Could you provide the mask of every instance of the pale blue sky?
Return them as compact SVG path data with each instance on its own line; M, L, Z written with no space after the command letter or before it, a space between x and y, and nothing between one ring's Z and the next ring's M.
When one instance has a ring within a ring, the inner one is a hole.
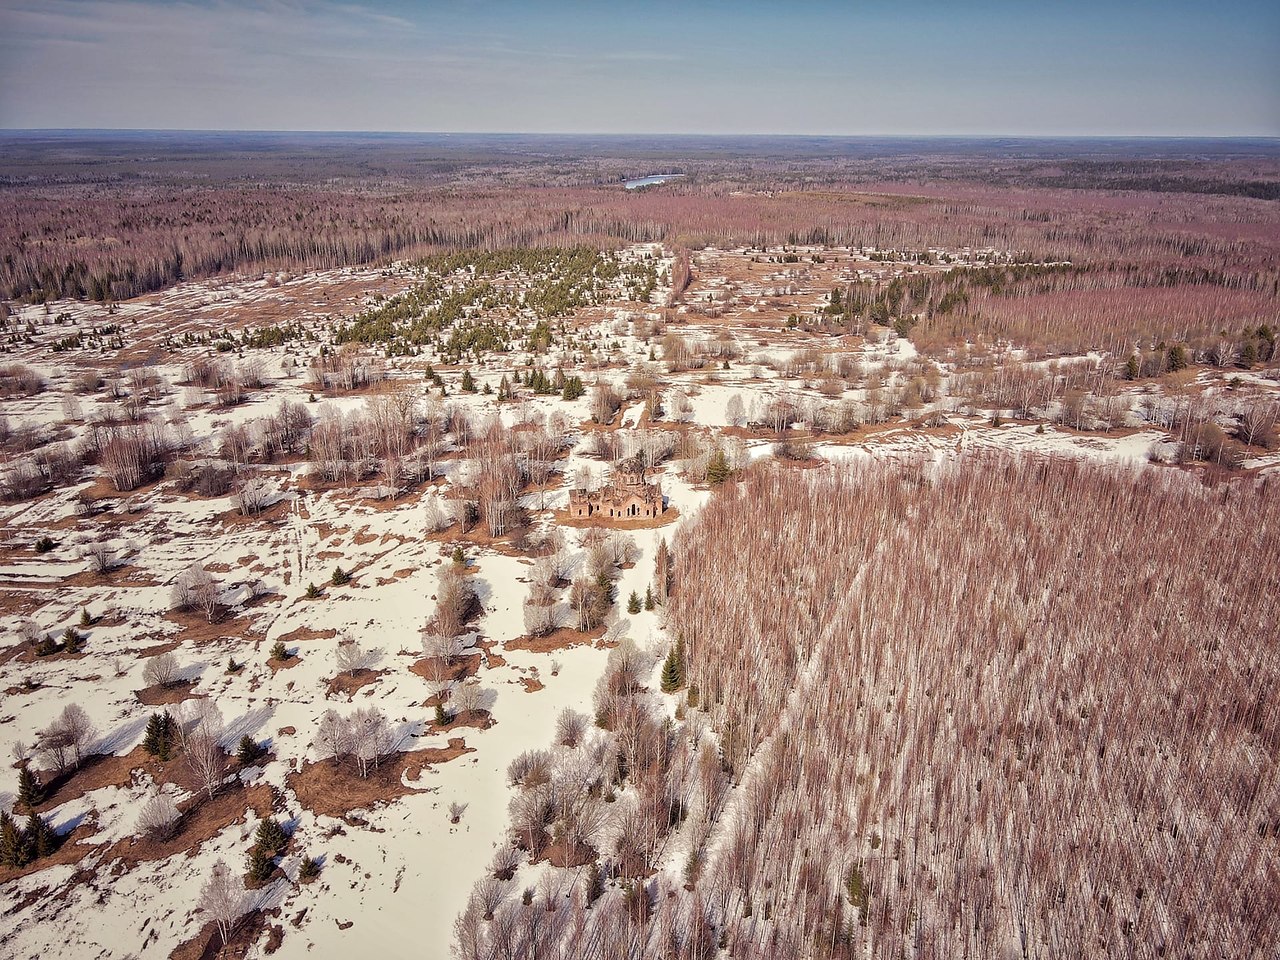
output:
M141 0L0 0L0 127L572 132L1280 136L1280 3L1243 0L1208 2L1123 0L1040 3L1034 0L787 2L504 2L500 0L365 3L324 0L212 0L206 3Z

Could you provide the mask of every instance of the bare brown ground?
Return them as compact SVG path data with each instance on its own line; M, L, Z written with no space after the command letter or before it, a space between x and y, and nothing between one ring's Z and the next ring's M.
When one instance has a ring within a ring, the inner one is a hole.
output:
M168 611L163 618L181 628L177 638L184 643L192 643L199 646L228 637L254 638L261 639L264 635L251 629L250 621L246 617L240 616L217 620L210 624L203 615L189 611Z
M548 653L584 645L593 645L603 637L606 628L601 626L591 631L583 632L566 627L562 627L542 637L521 636L506 642L504 648L510 650L519 650L543 653Z
M286 497L255 514L242 515L239 510L234 508L219 514L215 519L225 526L233 527L252 526L256 524L276 524L285 518L290 510L292 500Z
M598 528L625 530L654 529L667 526L679 519L680 511L676 506L669 506L658 517L650 518L612 519L595 516L588 518L573 518L565 511L552 511L556 524L564 527L579 528L600 527Z
M417 569L411 568L406 568L395 571L390 577L381 577L376 578L376 586L382 586L397 582L415 573Z
M377 682L378 678L387 673L386 670L379 671L363 668L353 672L345 671L328 681L327 690L330 695L340 692L347 694L349 701L363 687Z
M61 585L86 587L99 586L155 586L161 584L152 575L133 564L125 564L114 568L103 574L92 570L85 570L62 578Z
M483 651L485 666L491 668L500 667L506 665L507 661L496 650L497 642L493 640L477 639L476 645Z
M518 542L518 538L524 534L523 530L512 531L496 537L489 535L482 521L464 530L456 523L441 531L427 535L427 539L445 544L447 548L446 553L454 546L481 546L510 557L521 557L525 555Z
M135 691L135 695L140 703L150 706L159 706L179 703L194 696L191 691L196 684L192 681L182 681L166 687L159 685L155 685Z
M34 588L30 585L24 585L24 589L0 589L0 615L19 618L32 616L52 599L45 593L59 585L51 584L45 589Z
M103 862L122 859L129 869L143 861L163 859L182 852L193 853L202 844L240 818L246 807L253 807L261 817L272 812L272 789L264 783L244 789L237 780L210 802L202 793L183 804L178 832L167 841L137 838L121 839L106 849ZM178 778L166 777L166 773L183 773L185 769L177 759L163 763L147 755L140 747L125 756L93 758L60 784L53 783L51 795L36 808L39 813L105 786L123 786L131 783L133 770L146 767L158 782ZM77 863L89 854L103 849L96 845L79 843L96 833L95 823L87 821L64 837L57 852L21 868L0 868L0 884L51 866Z
M174 640L161 642L140 648L124 651L141 659L149 658L165 652L169 652L175 649L181 645L181 640Z
M273 675L278 671L292 668L300 663L302 659L300 655L296 654L282 660L272 657L268 658L267 663Z
M18 652L14 658L25 662L55 662L78 661L83 659L88 655L84 652L73 654L61 651L41 656L36 653L34 647L27 647L23 650L20 644Z
M153 490L163 482L162 478L151 481L129 491L119 492L105 475L99 475L84 489L79 493L82 499L93 501L104 500L121 500L136 496Z
M261 783L246 787L236 780L209 800L203 792L180 805L179 830L168 840L134 837L120 839L107 850L103 862L108 862L119 857L130 869L139 863L164 859L179 853L193 854L203 844L229 826L244 819L246 809L252 808L259 817L269 816L273 811L273 795L271 786Z
M424 657L418 660L410 667L410 671L428 681L460 681L475 676L480 668L481 658L480 653L470 653L457 658L453 664L445 664L440 657Z
M448 723L440 725L433 722L428 724L428 732L435 734L462 728L487 729L496 723L487 710L460 711L450 718Z
M330 628L318 629L302 626L279 636L277 639L288 645L292 643L301 643L313 640L328 640L337 636L337 631Z
M86 758L79 768L60 777L55 776L47 771L37 773L44 787L45 800L35 808L39 812L46 812L57 806L78 798L93 790L108 786L122 786L131 782L133 769L144 766L145 760L152 759L139 747L125 755L96 755Z
M335 537L340 537L344 536L350 532L350 526L342 526L334 527L324 522L318 522L313 525L319 539L323 542Z
M385 761L362 780L350 767L338 764L332 759L304 764L301 771L289 773L285 782L294 792L301 804L319 815L343 818L353 810L369 808L376 803L389 803L403 796L418 792L417 788L405 785L400 778L417 782L424 767L447 762L475 750L467 747L463 738L451 738L447 748L427 748L398 755Z
M526 676L521 678L520 682L524 687L526 692L533 693L538 692L546 687L537 677Z

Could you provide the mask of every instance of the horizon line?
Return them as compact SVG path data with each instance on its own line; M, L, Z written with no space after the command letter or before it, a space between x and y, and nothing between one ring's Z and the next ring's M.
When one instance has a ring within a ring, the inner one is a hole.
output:
M277 134L364 136L510 136L585 137L646 137L699 138L750 137L780 139L925 139L947 140L964 139L989 140L1247 140L1280 142L1280 134L1258 133L1207 134L1194 133L1004 133L998 132L890 133L771 133L740 131L701 132L643 131L473 130L386 130L278 128L220 128L122 127L0 127L0 134L75 134L100 133L123 134Z

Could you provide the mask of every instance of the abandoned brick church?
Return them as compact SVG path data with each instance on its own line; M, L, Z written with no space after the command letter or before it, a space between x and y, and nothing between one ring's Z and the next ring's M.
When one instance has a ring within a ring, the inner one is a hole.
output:
M569 513L572 518L586 518L595 517L619 519L657 517L665 511L664 500L659 483L648 481L646 466L637 458L632 458L618 463L613 475L612 483L593 492L580 488L570 490Z

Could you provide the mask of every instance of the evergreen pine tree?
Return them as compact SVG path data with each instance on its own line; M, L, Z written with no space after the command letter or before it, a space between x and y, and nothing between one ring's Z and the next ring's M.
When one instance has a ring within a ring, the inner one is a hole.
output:
M14 819L7 811L0 811L0 866L19 866L18 859L20 854L21 838L21 831Z
M721 484L730 476L731 472L727 457L723 450L717 449L710 458L707 469L707 479L710 484L715 485Z
M647 611L652 611L655 607L655 603L651 586L647 586L644 602L644 609Z
M641 609L641 602L637 593L633 590L630 595L627 608L629 614L638 614Z
M16 837L16 850L13 865L19 867L29 864L36 858L37 850L37 839L34 833L29 829L31 821L28 821L28 829L18 827Z
M29 816L25 832L32 855L32 859L42 858L51 854L57 849L57 835L41 817L32 811Z
M683 647L682 640L677 638L677 642L668 655L664 663L661 676L661 690L666 693L673 693L684 685Z
M664 603L671 585L670 557L665 538L659 544L655 559L655 576L654 585L656 589L656 599L658 603Z
M461 389L465 392L472 393L476 392L476 384L470 370L465 370L461 382Z
M274 858L272 854L260 846L255 845L249 852L248 856L247 885L252 888L259 887L269 879L274 869Z
M1128 359L1125 366L1125 376L1128 381L1136 380L1140 374L1140 362L1137 354L1132 354Z
M237 752L237 758L241 766L249 766L255 763L262 753L262 747L248 735L244 735L239 744Z
M69 654L77 654L82 652L85 638L73 628L68 627L64 633L63 638L63 650Z
M269 852L273 855L277 854L288 842L289 836L274 818L263 819L260 824L255 837L256 845Z
M19 779L18 803L32 811L44 798L43 787L39 779L27 764L20 769Z
M82 607L82 611L80 619L80 626L83 628L89 628L92 624L92 619L86 607Z
M165 762L171 758L173 742L175 733L173 720L167 712L157 714L153 713L149 718L143 742L143 748L150 754Z

